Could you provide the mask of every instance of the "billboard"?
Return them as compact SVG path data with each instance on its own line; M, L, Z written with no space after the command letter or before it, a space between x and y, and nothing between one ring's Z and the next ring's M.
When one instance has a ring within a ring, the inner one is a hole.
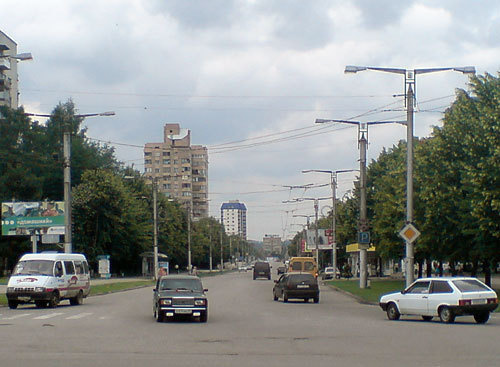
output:
M331 230L323 229L318 229L318 250L332 250L332 243ZM315 230L310 228L307 232L306 251L315 251L316 247L315 242Z
M38 230L42 234L64 234L64 201L46 201L44 202L2 202L1 215L2 235L28 235L32 234L33 230Z

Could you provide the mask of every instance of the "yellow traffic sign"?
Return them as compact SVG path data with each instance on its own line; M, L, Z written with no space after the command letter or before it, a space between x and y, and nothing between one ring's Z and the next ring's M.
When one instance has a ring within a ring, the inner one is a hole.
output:
M419 237L421 233L419 232L413 224L409 223L407 223L399 233L400 236L406 241L410 243L412 243Z

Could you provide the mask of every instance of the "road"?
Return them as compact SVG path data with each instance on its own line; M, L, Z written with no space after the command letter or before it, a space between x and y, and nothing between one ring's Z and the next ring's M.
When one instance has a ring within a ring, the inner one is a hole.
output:
M210 312L207 324L182 321L158 324L152 318L152 288L144 288L86 299L83 306L68 306L65 302L55 309L37 309L31 306L19 307L16 311L0 307L0 366L5 367L104 366L108 367L151 366L293 366L492 366L500 365L498 342L500 318L495 314L486 325L476 325L471 317L457 318L456 324L446 325L437 321L425 322L415 318L405 318L401 321L389 321L378 307L359 304L349 297L322 286L320 304L297 302L284 303L272 301L272 281L264 280L253 281L251 272L227 274L203 279L205 288L209 289Z

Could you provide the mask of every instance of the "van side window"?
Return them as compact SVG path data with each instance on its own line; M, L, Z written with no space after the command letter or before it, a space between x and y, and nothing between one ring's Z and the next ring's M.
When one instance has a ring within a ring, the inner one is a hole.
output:
M75 269L77 275L82 274L84 274L84 269L83 265L81 261L74 261Z
M64 261L65 270L67 275L70 275L75 274L75 269L72 261Z
M87 274L89 273L89 267L87 261L83 261L84 273Z
M59 260L55 265L55 276L58 277L62 276L63 275L63 271L62 264Z

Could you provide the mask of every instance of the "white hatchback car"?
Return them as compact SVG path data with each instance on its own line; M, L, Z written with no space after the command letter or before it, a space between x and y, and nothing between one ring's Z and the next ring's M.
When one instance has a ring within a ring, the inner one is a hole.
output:
M497 293L476 278L466 277L441 277L439 278L423 278L416 281L403 291L384 295L380 299L380 307L385 311L390 320L398 320L401 315L419 315L425 320L430 320L434 317L439 316L442 322L449 323L454 322L456 316L473 315L476 322L482 324L488 321L490 313L498 307Z

